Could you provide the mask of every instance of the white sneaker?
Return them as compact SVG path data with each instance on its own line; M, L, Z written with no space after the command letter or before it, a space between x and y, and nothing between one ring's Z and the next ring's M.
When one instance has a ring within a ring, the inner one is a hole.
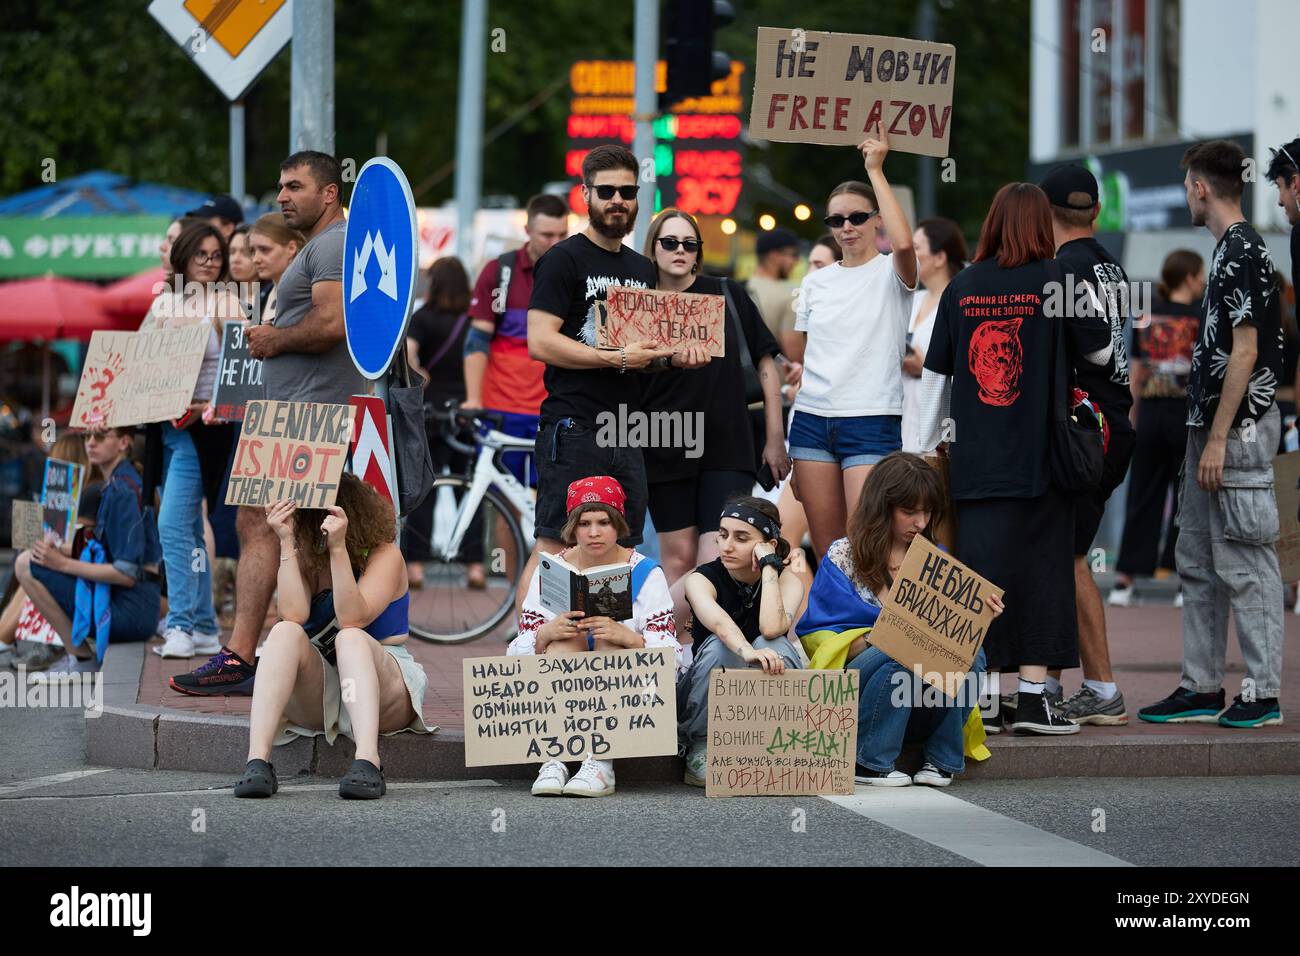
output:
M213 656L221 651L222 643L220 632L208 634L195 631L191 634L193 654L192 656Z
M567 796L590 797L601 797L615 794L615 780L612 761L602 761L588 755L578 772L563 788L563 794Z
M1184 607L1184 595L1181 589L1176 594L1173 604L1174 607L1180 609Z
M1124 587L1117 586L1113 586L1107 597L1106 604L1113 607L1129 607L1132 605L1134 590L1132 586Z
M532 796L561 796L564 792L565 785L569 780L569 772L564 764L556 760L550 760L542 765L531 789Z
M153 651L165 659L172 658L192 658L195 654L195 650L193 636L181 628L168 628L164 635L164 644L160 647L155 647Z
M953 775L942 770L927 760L913 778L913 784L938 787L947 787L952 783Z

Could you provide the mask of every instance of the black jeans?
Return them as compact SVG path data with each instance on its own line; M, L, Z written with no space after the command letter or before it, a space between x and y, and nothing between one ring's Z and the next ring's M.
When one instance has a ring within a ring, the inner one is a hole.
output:
M1132 461L1126 505L1126 519L1116 568L1119 573L1132 576L1152 576L1157 566L1157 555L1161 554L1159 567L1176 570L1175 551L1178 531L1176 521L1170 521L1162 554L1159 547L1167 494L1172 486L1177 495L1177 481L1185 454L1187 438L1186 403L1180 398L1143 399L1139 404L1136 430L1137 442Z

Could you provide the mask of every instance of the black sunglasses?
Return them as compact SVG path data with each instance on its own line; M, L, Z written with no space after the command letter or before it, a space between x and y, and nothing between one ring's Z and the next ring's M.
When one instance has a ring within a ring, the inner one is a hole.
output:
M676 251L679 245L687 252L694 253L698 251L702 246L702 241L694 239L685 239L679 240L673 237L659 237L656 241L666 250L671 252Z
M828 227L835 228L842 228L846 221L855 226L860 226L864 224L878 213L874 210L870 212L857 211L846 217L838 214L828 215L824 217L824 222Z
M598 185L587 183L588 188L594 191L603 202L612 199L616 192L625 201L636 200L640 188L636 185L615 186L606 184Z

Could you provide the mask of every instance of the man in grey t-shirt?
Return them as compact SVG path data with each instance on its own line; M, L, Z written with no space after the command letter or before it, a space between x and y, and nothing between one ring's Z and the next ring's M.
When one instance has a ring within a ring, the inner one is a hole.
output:
M352 394L365 393L365 381L352 363L345 337L342 284L345 221L341 207L342 169L335 157L317 151L302 151L287 158L281 165L279 203L287 225L303 232L309 240L280 279L274 324L249 327L246 332L250 356L262 359L266 396L269 400L346 404ZM252 694L255 653L279 571L277 537L267 524L263 507L239 507L236 522L241 555L237 571L235 620L229 645L198 670L171 678L172 689L193 695Z

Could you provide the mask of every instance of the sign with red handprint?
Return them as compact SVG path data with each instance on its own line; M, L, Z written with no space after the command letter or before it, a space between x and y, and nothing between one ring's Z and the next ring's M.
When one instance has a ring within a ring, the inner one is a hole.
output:
M192 400L196 382L212 332L211 324L205 321L179 329L163 329L138 333L97 331L92 335L70 419L71 426L80 429L98 429L147 423L180 418L187 410Z
M704 347L712 357L722 357L725 351L725 301L724 296L615 286L609 286L603 314L597 325L597 343L600 348L616 348L647 341L678 350L694 347Z

